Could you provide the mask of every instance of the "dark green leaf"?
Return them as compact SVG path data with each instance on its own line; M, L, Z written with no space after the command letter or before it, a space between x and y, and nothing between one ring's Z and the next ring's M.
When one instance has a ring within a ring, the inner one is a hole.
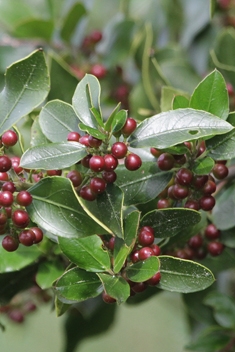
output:
M187 293L199 291L205 289L211 285L212 285L215 279L211 271L205 267L200 264L187 260L185 260L168 256L159 256L160 262L160 267L161 279L160 283L158 287L169 291Z
M17 271L27 266L35 261L41 254L39 250L35 245L31 248L26 247L22 245L21 244L17 250L17 251L11 253L6 251L2 246L2 239L0 239L0 258L1 256L0 265L0 273L12 272Z
M125 270L129 279L132 281L137 282L142 282L147 280L157 273L159 271L160 263L158 257L152 256L143 261L138 262L126 268Z
M158 194L162 192L168 184L172 177L172 172L164 172L159 169L156 162L143 162L141 168L134 172L126 169L124 165L120 165L115 171L117 175L117 179L116 184L125 192L124 205L131 205L141 203L145 203L152 199L156 198Z
M234 215L235 203L235 184L230 185L227 189L224 189L224 191L220 192L216 198L216 203L214 209L213 207L212 216L213 222L217 228L221 229L222 230L226 230L231 228L235 226L235 219Z
M207 112L190 109L179 109L161 113L143 121L132 134L129 138L130 145L133 147L155 147L161 149L167 148L183 142L217 134L222 134L230 131L233 127L225 121Z
M89 298L98 296L103 290L103 286L101 282L96 274L91 272L87 272L76 267L69 270L62 275L56 283L54 288L57 294L59 299L63 302L63 298L68 301L75 302L79 301L83 301Z
M216 136L206 141L206 148L208 155L212 157L213 159L218 160L231 159L235 157L235 130L233 130L225 134Z
M123 266L127 257L131 250L131 248L126 245L123 239L116 237L115 240L115 244L113 256L113 267L114 273L119 273Z
M71 306L70 304L67 304L60 301L56 295L55 297L55 304L56 316L59 317L63 315Z
M65 40L65 41L69 41L72 35L75 30L78 23L82 17L86 12L84 5L78 2L73 5L67 15L62 26L61 33L61 38Z
M43 102L47 95L49 90L49 77L44 54L41 50L37 50L26 58L13 64L7 69L6 76L6 85L0 95L0 135L1 135L24 116L33 110L37 106Z
M102 282L106 293L112 297L116 299L118 304L125 302L130 295L130 287L126 280L119 276L113 276L106 274L101 273L97 274Z
M224 327L225 328L233 329L234 331L235 325L235 304L234 299L233 299L226 295L218 292L213 292L206 296L204 300L204 304L209 306L213 308L214 316L214 317L218 324Z
M180 95L176 95L174 98L173 103L173 110L184 108L188 108L189 106L189 100L184 96Z
M56 143L51 143L37 146L29 149L24 153L22 157L20 166L31 169L35 169L56 170L65 168L73 165L87 155L86 148L85 146L77 142L70 142L66 142Z
M231 338L230 336L226 334L226 331L224 331L220 328L218 327L214 327L216 328L211 328L203 332L197 339L197 341L186 346L187 349L191 351L202 352L212 352L220 350L224 348L229 342Z
M174 236L189 226L196 224L200 221L201 217L200 213L196 211L188 209L180 208L175 208L171 209L154 210L148 213L142 218L140 223L140 227L149 226L153 227L155 233L155 237L159 238L163 238L170 237Z
M98 195L97 199L91 202L90 201L86 201L80 197L77 197L81 205L86 212L90 216L108 232L114 234L119 237L123 238L123 219L122 210L124 197L123 193L119 187L113 184L107 184L107 188L102 194Z
M121 103L119 103L114 109L113 111L107 120L105 124L105 128L104 126L105 131L108 131L109 132L111 128L111 123L112 125L113 120L118 112L121 105Z
M47 103L43 108L40 113L39 118L39 122L41 129L44 134L51 142L55 143L65 141L67 141L67 137L70 132L80 132L78 125L79 121L77 116L72 106L59 100L54 100Z
M33 197L33 203L27 208L30 218L36 223L48 231L58 236L70 238L77 238L84 237L95 234L103 234L104 230L86 214L78 202L73 188L69 179L54 176L56 177L48 177L43 179L37 183L28 190Z
M100 114L98 110L94 107L90 109L92 113L96 119L99 125L103 127L104 127L104 124Z
M32 125L31 130L31 147L34 147L42 144L46 144L50 143L50 142L43 133L40 126L39 121L39 117L36 117Z
M198 175L204 175L209 174L212 169L214 165L214 160L212 158L208 157L207 157L203 159L199 159L195 161L192 170L193 172Z
M196 88L191 98L190 105L191 108L202 110L206 111L225 120L227 119L229 112L229 104L228 95L225 82L223 77L219 71L215 70L214 71L204 78L204 79Z
M54 22L50 20L45 20L33 18L30 18L21 23L14 27L14 36L18 37L19 38L41 38L47 41L49 41L50 40L53 33L54 27Z
M88 271L95 272L99 272L108 271L110 268L110 258L108 252L102 249L103 242L98 235L95 235L80 239L76 238L68 238L70 239L59 237L59 244L61 249L71 262L76 264L79 267Z
M97 111L101 114L100 107L100 90L101 90L99 82L95 76L87 74L78 84L72 99L73 106L79 118L84 124L94 128L98 127L98 123L96 119L90 110L90 108L95 107Z
M49 263L49 261L43 262L39 265L38 271L36 277L36 281L39 286L43 289L47 289L52 287L53 282L59 278L64 272L64 266L62 262L58 259L55 260Z
M230 228L232 229L222 231L221 234L220 241L224 244L226 245L224 246L231 248L235 248L235 235L234 237L235 230L234 228Z
M95 137L95 138L103 140L103 139L107 138L107 135L106 135L98 130L90 127L81 123L80 122L79 127L82 131L86 131L89 134Z
M112 133L116 133L116 132L120 131L125 124L127 117L127 110L120 110L115 116L113 120L111 125L111 129Z

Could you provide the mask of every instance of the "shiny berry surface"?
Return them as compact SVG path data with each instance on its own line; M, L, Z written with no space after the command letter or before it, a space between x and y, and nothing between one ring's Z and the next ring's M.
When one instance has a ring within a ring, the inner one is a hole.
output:
M43 232L40 228L36 227L33 227L29 229L34 233L35 237L34 243L36 244L42 241L43 237Z
M81 137L79 133L75 132L70 132L67 137L67 141L72 141L79 142L80 137Z
M35 239L35 235L33 231L29 229L28 230L24 230L20 233L19 238L20 243L24 245L25 246L31 246L33 245L36 238Z
M4 156L0 156L0 172L6 172L10 170L12 166L12 162L9 158L8 156L2 155Z
M197 201L193 200L189 200L184 204L184 208L192 209L198 211L200 208L199 203Z
M140 245L145 246L151 246L149 245L153 244L154 240L154 236L151 232L144 230L146 231L141 231L138 235L138 241Z
M5 172L0 172L0 181L8 181L9 178L7 173Z
M146 281L147 284L151 286L155 286L158 285L161 279L161 275L160 272L157 272L156 274Z
M89 135L85 135L81 137L80 136L79 143L80 143L88 147L90 146L88 141L89 137Z
M211 196L205 196L201 198L200 197L199 204L202 210L207 211L208 211L212 210L215 205L216 201L215 203L215 198Z
M19 243L17 239L9 235L5 236L2 242L2 246L6 251L11 252L15 251L19 247Z
M111 171L115 170L118 165L118 161L113 155L109 154L108 154L104 156L105 164L105 171Z
M105 191L106 187L107 184L106 184L105 180L99 177L95 177L91 179L90 183L90 187L92 191L93 192L97 194L103 193Z
M47 175L50 176L61 176L62 174L62 170L47 170Z
M221 180L227 177L229 172L229 171L226 165L222 164L218 164L220 163L216 164L215 164L212 170L213 175L218 179Z
M69 172L66 176L66 177L70 179L73 184L74 187L78 187L82 182L83 178L82 179L82 175L79 171L75 170L73 170Z
M12 215L12 221L15 226L19 228L24 228L28 226L30 221L28 213L24 210L20 209L18 209L14 211Z
M149 247L153 250L154 254L154 256L159 256L161 254L161 250L159 246L155 244L153 244Z
M125 157L127 153L127 149L128 151L126 144L125 144L122 142L117 142L112 145L111 150L113 156L118 159L121 159Z
M2 141L3 145L7 146L8 147L13 146L17 143L18 139L18 138L17 134L13 131L9 130L10 131L6 131L2 136Z
M190 185L193 179L193 175L191 171L190 170L185 168L181 168L177 173L176 176L176 182L183 186L187 186Z
M160 170L164 171L168 171L172 169L174 167L175 161L174 157L170 154L168 153L164 153L160 155L157 161L157 164Z
M139 252L139 260L144 260L154 255L153 249L149 247L144 247L140 249Z
M109 171L111 172L105 171L102 174L102 178L108 183L113 183L115 182L117 178L117 173L116 175L115 171Z
M103 296L103 300L106 304L107 303L111 304L116 302L116 299L110 296L104 291L103 290L102 298Z
M83 186L80 191L80 196L85 200L90 201L94 201L96 199L97 195L93 192L92 191L90 187L88 186Z
M2 206L6 206L7 207L12 205L14 201L14 197L12 193L8 191L4 191L0 193L0 203Z
M8 191L12 193L14 193L16 190L16 188L13 182L9 181L8 181L4 183L2 187L3 192L4 191Z
M95 172L99 172L103 170L104 170L105 166L105 162L103 157L98 155L97 155L90 157L89 165L91 170Z
M124 136L127 137L131 135L134 131L136 128L137 124L135 120L131 118L127 118L126 122L121 131Z
M210 224L206 227L205 231L205 235L207 239L211 240L215 240L219 238L220 236L220 230L218 230L214 224Z
M201 235L199 234L198 234L194 236L189 239L188 244L192 249L197 249L201 247L203 243L203 239Z
M28 206L32 203L33 199L30 193L26 191L21 191L17 194L16 199L16 201L19 205L24 206Z
M224 249L224 245L222 243L218 242L210 242L207 247L209 253L213 256L218 256L222 253Z
M101 146L102 142L102 140L96 138L90 135L88 138L88 142L90 147L95 148L99 148Z

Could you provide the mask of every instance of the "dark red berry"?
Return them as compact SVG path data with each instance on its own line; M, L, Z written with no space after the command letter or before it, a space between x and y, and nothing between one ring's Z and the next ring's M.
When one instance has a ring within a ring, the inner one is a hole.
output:
M203 186L204 188L204 186L208 180L208 175L195 175L193 178L193 182L192 182L194 187L197 189L201 189Z
M99 172L103 170L104 170L105 166L105 162L103 157L98 155L93 155L95 156L92 156L89 162L90 169L95 172Z
M193 179L193 175L191 171L190 170L185 168L181 168L177 173L176 176L176 182L183 186L187 186L190 185Z
M203 243L203 239L201 235L199 234L198 234L194 236L189 239L188 244L192 249L197 249L201 247Z
M203 259L207 256L207 251L204 247L200 247L202 248L198 248L195 252L195 255L196 259L202 260Z
M131 281L127 276L126 270L125 272L124 270L121 275L122 275L123 278L127 281L131 288L132 287L135 285L135 282Z
M146 231L141 231L138 235L138 241L140 245L145 246L151 246L149 245L153 244L154 240L154 236L151 232L144 230Z
M200 146L199 149L197 156L197 157L204 153L205 149L206 151L205 141L202 141Z
M127 153L127 149L128 151L126 144L125 144L122 142L117 142L113 144L111 150L113 156L118 159L121 159L125 157Z
M95 76L99 79L101 79L105 77L107 73L107 71L105 67L101 64L95 64L97 65L93 65L91 69L90 73Z
M0 193L0 203L2 206L6 206L7 207L12 205L14 201L14 197L12 193L8 191L4 191Z
M153 250L154 254L154 256L159 256L161 254L161 250L159 246L155 244L153 244L149 247Z
M170 208L171 207L171 203L170 199L160 199L157 204L157 208L160 209Z
M1 212L0 215L0 226L2 226L6 224L7 222L7 218L8 220L7 214L3 212Z
M96 199L97 195L94 193L92 191L89 186L83 186L80 191L80 196L84 199L88 201L94 201Z
M81 163L84 167L89 168L90 168L90 164L89 163L92 156L93 155L89 154L88 155L84 157L81 161Z
M147 283L145 282L138 282L140 283L136 283L132 288L132 290L136 293L140 293L146 290L147 286Z
M218 160L214 162L217 164L221 164L226 165L227 161L228 160Z
M173 187L173 191L172 191L174 195L177 199L184 199L188 196L189 192L188 188L180 185L179 184L175 184Z
M8 181L4 183L2 187L3 192L4 191L8 191L12 193L14 193L16 190L16 188L13 182L9 181Z
M5 172L0 172L0 181L8 181L9 178L7 173Z
M188 147L189 150L191 150L192 146L190 142L184 142L184 145Z
M151 233L152 233L153 237L154 235L154 229L150 226L144 226L138 231L140 232L147 231Z
M218 230L214 224L209 224L206 229L205 231L205 235L207 238L207 239L211 240L215 240L219 238L220 236L220 230Z
M101 146L102 142L102 140L96 138L90 135L88 138L88 142L90 147L95 148L99 148Z
M108 249L109 248L112 252L114 250L115 242L115 237L114 236L110 238L109 243Z
M8 147L13 146L17 143L18 139L18 138L17 134L13 131L9 130L10 131L6 131L2 136L2 141L3 145L7 146Z
M18 209L14 211L12 215L12 221L15 226L19 228L24 228L28 226L30 221L28 213L24 210L20 209Z
M160 272L157 272L156 274L146 281L147 284L151 286L155 286L158 285L161 279L161 275Z
M192 260L194 258L195 254L194 250L190 248L186 247L185 249L184 247L184 250L188 258L188 259Z
M162 151L158 150L155 148L151 148L150 151L153 156L157 158L163 153Z
M12 166L12 163L8 156L2 155L4 156L0 156L0 172L6 172L10 170Z
M26 191L21 191L17 194L16 199L16 201L19 205L24 206L28 206L32 203L33 199L30 193Z
M103 301L106 303L115 303L116 301L116 299L110 296L104 291L103 292L102 297L103 295Z
M189 259L187 252L183 249L179 249L178 251L177 249L175 256L181 259Z
M222 243L218 242L209 242L207 248L209 253L213 256L218 256L222 253L224 249L224 245Z
M216 191L216 186L215 182L214 182L210 180L208 180L205 184L202 190L204 195L210 195Z
M42 241L43 237L43 232L40 228L36 227L33 227L29 229L34 233L35 237L34 243L36 244Z
M22 323L24 320L24 316L21 310L17 309L15 309L11 310L8 314L8 317L13 321L17 323Z
M134 263L137 263L139 260L139 250L136 250L132 252L130 256L130 260Z
M103 179L108 183L114 183L116 180L117 176L115 172L113 171L107 172L109 171L104 171L102 174Z
M127 118L126 122L121 131L124 136L124 137L128 137L129 136L133 133L136 128L137 124L135 120L131 118Z
M73 170L69 172L66 177L70 179L73 184L74 187L78 187L82 182L83 178L82 179L82 175L79 171L75 170Z
M140 249L139 252L139 260L144 260L154 255L153 249L149 247L144 247Z
M5 210L8 218L11 218L12 212L12 208L10 207L5 207Z
M226 165L222 164L215 164L212 170L213 175L218 179L221 180L227 177L228 175L229 170L228 169Z
M34 232L30 229L26 230L24 230L20 233L19 238L20 243L24 245L25 246L32 246L34 243L36 238Z
M137 155L132 153L128 155L125 159L125 167L130 171L134 171L138 170L141 166L142 165L142 161L140 157Z
M5 236L2 242L2 246L6 251L11 252L16 251L19 246L19 244L18 239L15 238L9 235Z
M207 211L208 211L212 210L215 205L215 198L211 196L205 196L201 198L200 197L199 204L202 210Z
M113 156L114 155L108 154L104 156L105 164L105 171L113 171L118 165L118 160Z
M198 211L200 209L199 204L197 201L193 200L189 200L184 204L184 208L192 209Z
M62 170L47 170L47 176L61 176L62 174Z
M81 137L79 133L75 132L70 132L67 137L67 141L72 141L79 142L80 137Z
M168 190L168 197L172 200L177 200L177 199L174 193L174 185L173 185L169 187Z
M88 147L90 146L88 141L89 135L85 135L81 137L80 136L79 143L80 143Z
M174 159L175 159L175 163L179 164L180 165L184 165L186 163L186 159L185 155L173 155Z
M90 187L92 191L93 192L97 194L103 193L105 191L106 187L107 184L106 184L105 180L99 177L95 177L91 179L90 183Z
M12 159L11 157L12 167L13 167L15 172L17 173L15 174L20 174L23 170L23 168L19 166L20 162L20 158L18 157L13 157Z
M171 170L174 166L175 162L174 156L168 153L164 153L160 155L157 161L157 164L160 170L165 171Z

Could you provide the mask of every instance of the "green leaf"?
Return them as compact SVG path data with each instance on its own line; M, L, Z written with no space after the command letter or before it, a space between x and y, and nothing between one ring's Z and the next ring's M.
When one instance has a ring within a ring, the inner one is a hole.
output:
M125 124L127 117L127 110L120 110L115 116L113 120L111 125L111 129L112 133L116 133L116 132L120 131Z
M26 168L35 169L56 170L65 168L75 164L87 155L86 148L85 146L77 142L65 141L67 142L45 144L30 148L22 156L20 166Z
M210 0L210 15L211 19L212 19L215 13L216 5L216 3L217 5L216 0Z
M119 237L123 238L123 219L122 210L124 197L123 193L119 187L113 184L107 184L106 190L95 199L93 202L87 201L80 197L78 199L81 205L85 211L90 217L104 228L108 233L114 234Z
M138 262L130 266L125 269L127 276L131 281L138 282L142 282L147 280L157 273L159 271L160 263L158 257L152 256L143 261Z
M218 351L224 348L229 342L231 338L230 336L226 334L226 331L224 331L219 327L212 327L203 332L198 338L197 336L197 341L186 346L187 349L191 351L202 352L211 352Z
M199 159L195 161L192 170L193 172L198 175L202 175L209 174L212 169L214 165L215 164L213 159L209 157L207 157L203 159Z
M112 297L116 299L118 304L125 302L130 295L130 287L126 280L119 276L113 276L106 274L101 273L97 274L102 282L106 293Z
M99 125L103 127L104 127L104 124L101 116L99 111L96 111L98 110L94 107L90 109L92 113L96 119Z
M127 257L131 250L131 248L126 245L123 239L119 238L120 237L115 237L115 244L113 256L113 267L114 273L119 273L123 266Z
M80 120L86 125L93 128L98 128L98 123L96 119L90 110L91 108L95 107L97 111L101 114L100 105L100 94L101 88L98 79L94 76L90 74L86 74L84 78L78 84L73 97L72 102L74 108Z
M211 292L204 300L204 304L209 306L213 308L214 317L217 322L217 323L225 328L232 329L234 330L235 326L235 304L234 299L233 299L226 295L218 292Z
M47 289L52 287L53 282L59 278L64 272L64 266L62 262L58 259L55 260L49 263L49 261L43 262L39 265L38 271L36 276L36 280L37 284L42 288L40 289Z
M185 260L168 256L159 256L160 262L160 267L161 279L160 283L158 287L169 291L187 293L199 291L205 289L211 285L212 285L215 279L211 271L202 265L189 260Z
M67 141L67 137L70 132L76 132L80 133L78 126L79 120L72 106L59 100L54 100L47 103L43 108L40 113L39 118L39 122L41 129L44 134L51 142L55 143L63 141Z
M86 300L86 299L98 296L103 290L103 286L98 277L95 273L85 271L76 267L69 270L62 275L56 283L54 288L56 293L59 299L63 302L63 298L67 301L71 301L71 303Z
M168 111L172 109L172 103L176 98L177 97L183 97L188 100L190 97L190 95L188 93L184 92L181 90L167 86L163 86L161 92L161 111L164 112ZM184 108L189 106L183 106L180 108ZM175 109L174 106L173 109Z
M188 227L196 224L200 222L201 216L199 212L192 210L181 208L174 208L170 209L154 210L150 212L143 216L140 223L140 227L149 226L153 227L155 233L155 237L160 238L173 237L181 231Z
M59 317L63 315L71 306L70 304L67 304L60 301L56 295L55 297L55 304L56 316Z
M233 127L225 121L207 112L191 109L179 109L161 113L143 121L131 135L128 140L130 142L130 146L135 147L154 147L162 149L176 145L185 141L197 139L208 136L229 132Z
M212 157L213 159L218 160L231 159L235 157L235 130L233 130L225 134L216 136L206 141L206 148L208 155Z
M41 50L37 50L24 59L15 63L8 68L6 74L6 84L0 95L0 135L1 135L24 116L33 110L37 106L43 102L47 95L49 90L49 77L44 54Z
M82 3L77 2L72 6L65 19L61 29L61 38L65 40L66 41L70 41L71 37L73 34L75 30L78 23L82 17L83 16L86 14L86 10Z
M1 256L0 265L0 273L4 273L18 271L32 263L42 254L36 245L31 248L26 247L20 244L18 249L17 250L17 251L11 253L6 251L2 246L2 239L0 239L0 258Z
M157 195L163 191L170 181L172 177L172 172L164 172L159 169L156 162L143 162L141 168L133 172L126 169L124 165L120 165L115 171L117 176L116 184L122 189L125 194L124 203L126 205L130 205L149 202L148 201L157 197Z
M189 106L189 100L184 96L180 95L176 95L173 100L173 110L184 108L188 108Z
M79 126L79 127L82 131L86 131L89 134L93 136L98 139L105 140L103 139L107 138L107 134L106 136L103 132L98 131L100 130L95 129L83 124L84 123L80 123Z
M206 111L225 120L227 119L229 112L229 103L228 94L225 81L223 77L219 71L215 70L204 78L195 89L190 102L190 107L192 108Z
M41 38L49 42L51 38L53 33L54 27L54 22L50 20L45 20L33 18L30 18L20 23L16 26L14 28L13 34L15 37L22 38Z
M86 214L78 202L76 197L75 192L69 179L54 176L56 177L48 177L41 180L30 188L29 191L33 197L33 203L27 207L27 211L31 219L41 227L57 236L69 238L77 238L84 237L95 234L103 234L104 230Z
M43 133L40 126L39 121L39 117L36 117L32 125L31 130L31 139L30 143L31 147L34 147L42 144L46 144L50 143L50 142Z
M105 124L104 130L109 132L111 128L111 125L115 117L118 112L121 105L121 103L119 103L114 109L111 114L107 120Z
M88 271L95 272L99 272L108 271L110 268L110 258L108 252L102 249L103 242L98 235L95 235L80 239L76 238L68 239L59 237L59 243L60 247L64 254L68 257L71 262L76 264L79 267Z
M234 183L228 187L221 192L220 192L216 198L216 203L214 209L213 207L212 216L212 220L216 227L222 230L226 230L231 228L235 226L235 218L234 214L235 204L235 185Z
M222 231L221 235L220 240L225 246L231 248L235 248L235 238L234 233L235 229L234 228L230 228L232 229Z

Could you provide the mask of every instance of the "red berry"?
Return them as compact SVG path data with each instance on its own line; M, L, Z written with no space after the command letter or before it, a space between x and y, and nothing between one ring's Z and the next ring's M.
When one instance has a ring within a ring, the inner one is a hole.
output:
M9 178L7 173L5 172L0 172L0 181L8 181Z
M140 230L140 232L147 231L151 233L152 233L153 237L154 235L154 229L152 227L148 226L143 226Z
M79 143L80 143L88 147L90 146L88 141L89 135L85 135L81 137L80 136Z
M115 237L114 236L110 238L109 243L108 249L109 248L112 252L114 250L115 242Z
M16 201L19 205L24 206L28 206L32 203L33 199L30 193L26 191L21 191L17 194L16 199Z
M17 134L13 131L10 130L6 132L2 135L2 141L3 145L7 146L8 147L13 146L17 143L18 139L18 138Z
M95 200L97 196L96 194L92 192L91 188L88 186L83 186L80 191L80 196L84 199L88 201L93 201Z
M105 67L101 64L97 64L93 66L92 67L90 73L95 76L99 79L101 79L105 77L107 73L107 71Z
M189 191L187 187L182 186L178 184L175 184L173 187L173 192L174 196L178 199L185 199L188 195Z
M178 251L177 249L175 256L181 259L189 259L187 252L183 249L179 249Z
M25 246L31 246L33 245L36 238L34 232L29 229L28 230L24 230L20 233L19 238L20 243L24 245Z
M124 137L128 137L129 136L133 133L136 128L137 124L135 120L131 118L127 118L126 122L121 131L124 136Z
M203 259L207 256L207 250L203 247L200 248L195 251L195 255L196 259L202 260Z
M213 256L218 256L222 253L224 249L224 245L222 243L218 242L210 242L207 247L209 253Z
M156 274L146 281L147 284L151 286L155 286L158 285L161 279L161 275L160 272L157 272Z
M189 239L188 244L191 248L196 249L200 248L201 247L203 243L203 239L201 235L199 234L198 234L194 236Z
M198 189L200 189L205 185L208 180L208 175L195 175L193 178L193 186Z
M90 147L95 148L99 148L101 146L102 142L102 140L96 138L90 135L88 138L88 142Z
M81 163L84 167L89 168L90 168L90 164L89 163L92 156L93 155L89 154L88 155L84 157L81 161Z
M12 166L12 163L8 156L2 155L4 156L0 156L0 172L6 172L10 170Z
M164 209L169 208L171 207L171 203L170 199L160 199L157 204L157 208L160 209Z
M161 254L161 250L159 246L155 244L153 244L149 247L153 250L154 254L154 256L159 256Z
M104 156L105 164L105 171L113 171L118 165L118 160L113 156L114 155L108 154Z
M132 290L136 293L140 293L146 290L147 286L147 283L145 282L138 282L140 283L136 283L132 288Z
M208 180L205 184L202 190L204 195L210 195L216 191L216 186L215 182L214 182L210 180Z
M90 169L95 172L99 172L103 170L104 170L105 166L105 162L103 157L98 155L94 155L96 156L92 156L89 162Z
M132 263L137 263L139 260L139 250L136 250L132 252L130 256L130 261L131 259Z
M200 197L199 204L202 210L207 211L208 211L212 210L215 205L215 198L211 196L205 196L201 198Z
M231 83L226 83L226 86L228 93L229 96L233 96L234 94L233 85L232 87ZM230 2L230 0L225 0L228 1Z
M61 176L62 174L62 170L47 170L47 176Z
M17 249L19 245L19 243L17 239L9 235L5 236L2 242L2 246L5 250L9 252L13 252L13 251L17 250Z
M106 303L115 303L116 301L116 299L110 296L104 291L103 292L102 297L103 295L103 301Z
M67 141L73 141L82 143L79 141L79 140L81 136L80 135L79 133L75 132L70 132L67 137Z
M4 226L7 222L7 218L8 220L7 215L7 214L3 212L1 212L0 215L0 226Z
M13 321L18 323L22 323L24 320L24 316L22 312L20 312L22 311L18 309L15 309L11 310L8 314L9 318Z
M3 192L4 191L8 191L12 193L14 193L16 190L16 188L13 182L9 181L8 181L4 183L2 187Z
M19 228L24 228L28 226L30 221L28 213L24 210L20 209L18 209L14 211L12 215L12 221L15 226Z
M187 186L190 185L193 179L193 175L191 171L190 170L185 168L181 168L177 173L176 176L176 182L183 186Z
M106 185L106 183L103 178L97 177L95 177L91 179L90 183L90 187L92 191L93 192L97 194L103 193L105 191L107 183Z
M134 171L138 170L141 166L142 165L142 161L140 157L137 155L132 153L128 155L125 159L125 167L130 171Z
M174 193L174 185L173 185L169 187L168 190L168 197L172 200L177 200L177 199Z
M122 142L117 142L113 144L111 150L113 156L118 159L121 159L125 157L127 153L127 149L128 151L126 144L125 144Z
M151 148L150 151L153 156L157 158L163 153L162 151L158 150L155 148Z
M207 238L207 239L211 240L215 240L219 238L220 236L220 230L218 230L214 224L209 224L206 229L205 231L205 235Z
M186 159L185 155L173 155L174 159L175 159L175 163L179 164L180 165L184 165L186 163Z
M227 177L228 175L229 170L228 169L226 165L222 164L218 164L220 163L216 164L215 164L212 170L213 175L218 179L221 180Z
M200 146L199 149L197 156L197 157L204 153L205 149L206 151L205 141L202 141Z
M7 207L12 205L14 201L14 197L12 193L8 191L4 191L0 193L0 203L2 206L6 206Z
M36 244L42 241L43 237L43 232L40 228L36 227L33 227L29 229L34 233L35 237L34 243Z
M139 252L139 260L144 260L154 255L153 249L149 247L144 247L140 249Z
M12 212L12 208L10 207L5 207L5 210L8 218L11 218Z
M160 170L165 171L171 170L174 166L175 162L174 156L168 153L164 153L160 155L157 161L157 164Z
M189 200L184 204L184 208L192 209L198 211L200 209L199 204L197 201L193 200Z
M70 179L73 184L74 187L78 187L82 182L82 175L79 171L73 170L69 172L66 177Z
M97 43L100 41L101 41L102 37L102 33L98 30L94 30L90 35L90 38L92 42L96 44Z
M11 157L12 166L14 169L14 170L16 173L17 174L21 173L23 170L23 168L21 167L19 167L20 162L20 158L18 157L13 157L12 159Z
M145 246L151 246L149 245L153 244L154 240L154 236L151 232L144 230L146 231L141 231L138 235L138 241L140 245Z
M115 172L113 171L107 172L109 171L104 171L102 174L102 178L108 183L114 183L116 180L117 176Z

